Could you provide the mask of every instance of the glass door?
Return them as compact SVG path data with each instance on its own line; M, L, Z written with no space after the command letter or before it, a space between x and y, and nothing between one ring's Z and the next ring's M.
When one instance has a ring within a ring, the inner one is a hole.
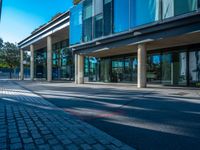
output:
M119 59L115 60L112 60L112 66L111 81L114 82L122 82L123 80L124 67L124 63L123 59Z

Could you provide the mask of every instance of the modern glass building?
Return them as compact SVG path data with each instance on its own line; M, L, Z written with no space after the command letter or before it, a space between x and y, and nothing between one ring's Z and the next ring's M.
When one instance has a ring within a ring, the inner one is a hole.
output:
M200 0L81 0L68 11L51 21L34 32L28 37L19 43L21 50L21 56L23 56L23 50L30 50L32 55L31 68L31 79L38 78L43 78L49 81L54 80L72 80L80 84L87 82L137 83L139 87L146 87L147 84L156 84L172 86L185 86L200 87ZM22 72L23 74L23 65L21 62Z
M77 55L77 64L79 63L78 56L85 58L84 69L84 79L89 81L112 82L118 82L135 83L140 82L141 86L145 87L147 83L181 86L193 86L200 87L200 44L199 37L200 23L199 6L200 2L196 0L115 0L84 0L70 10L70 47ZM141 46L143 50L139 50ZM76 80L80 80L78 76ZM145 81L140 81L145 79Z

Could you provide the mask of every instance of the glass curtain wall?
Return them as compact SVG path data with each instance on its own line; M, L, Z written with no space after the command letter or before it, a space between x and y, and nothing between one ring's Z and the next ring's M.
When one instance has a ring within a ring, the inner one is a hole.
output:
M130 3L130 20L131 28L133 28L142 25L154 22L158 20L159 18L159 0L131 0Z
M189 82L191 86L196 86L200 87L200 50L195 51L189 52Z
M67 80L74 80L74 65L73 60L74 62L74 56L73 58L72 52L68 47L67 41L61 41L63 42L59 42L53 45L53 58L52 56L53 62L53 67L52 72L53 80L58 80L62 79Z
M130 24L129 17L130 19L129 10L130 10L129 7L129 0L114 0L114 33L116 33L125 31L129 30Z
M104 36L110 35L111 34L113 30L112 30L113 28L112 20L113 16L112 18L113 11L112 13L113 8L112 10L113 4L113 0L103 0L104 3L103 8L104 28Z
M92 24L93 20L92 22L93 18L93 0L85 0L83 3L83 42L86 42L91 41L93 36L92 37L93 31Z
M70 14L70 45L73 45L81 43L82 39L82 8L83 6L81 2L80 4L79 4L71 9Z
M159 54L149 54L147 57L147 82L154 83L161 83L161 54L157 53Z
M38 78L42 78L46 79L47 77L47 50L45 49L41 49L36 51L35 51L34 55L35 59L34 57L35 65L34 65L35 67L35 77Z
M103 0L94 0L94 38L98 38L102 36L103 36Z
M163 16L162 17L163 19L184 14L197 10L197 6L198 0L162 0L162 9L163 7L162 12Z

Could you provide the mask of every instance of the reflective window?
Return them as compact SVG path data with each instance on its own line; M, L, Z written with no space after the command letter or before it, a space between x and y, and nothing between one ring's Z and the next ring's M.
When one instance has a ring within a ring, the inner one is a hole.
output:
M114 33L122 32L128 30L129 30L129 0L115 0L114 3Z
M172 83L172 66L171 68L172 60L172 54L170 53L163 53L162 58L162 83L165 85L171 85Z
M101 0L94 0L94 38L97 38L102 36L103 34L103 1Z
M103 5L104 9L103 13L104 23L104 35L107 36L105 35L110 35L112 32L112 28L113 24L112 23L112 9L113 3L112 5L112 0L104 0L104 7Z
M171 67L172 67L173 72L172 76L173 80L173 85L181 85L186 86L187 84L187 56L186 52L174 52L173 55L173 63Z
M34 58L35 57L34 59L35 63L34 68L35 66L35 77L38 78L46 78L47 76L47 51L46 49L43 49L35 51L34 56L35 54Z
M80 3L80 4L72 8L70 12L70 45L78 44L81 43L82 35L82 3Z
M167 18L183 14L191 12L197 10L197 1L199 0L163 0L162 6L163 10L162 9L163 13L162 11L163 17L164 19Z
M153 83L160 83L161 79L161 55L159 54L150 54L149 56L148 54L147 62L148 66L147 64L147 81Z
M93 9L92 0L85 0L83 3L83 41L86 42L91 41L92 39L92 23Z
M159 10L159 0L131 0L130 3L130 15L131 23L131 27L135 27L141 25L142 25L153 22L158 20Z
M190 52L189 55L189 75L190 85L195 86L199 86L200 88L200 51L192 51L194 52Z

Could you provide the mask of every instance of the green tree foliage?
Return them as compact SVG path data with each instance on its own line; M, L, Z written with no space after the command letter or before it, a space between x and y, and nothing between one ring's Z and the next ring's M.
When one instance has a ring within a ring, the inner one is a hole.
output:
M10 78L12 78L12 70L18 67L19 67L20 57L20 50L19 52L18 48L15 44L8 42L3 43L1 39L0 41L0 66L3 67L9 68L10 72Z

